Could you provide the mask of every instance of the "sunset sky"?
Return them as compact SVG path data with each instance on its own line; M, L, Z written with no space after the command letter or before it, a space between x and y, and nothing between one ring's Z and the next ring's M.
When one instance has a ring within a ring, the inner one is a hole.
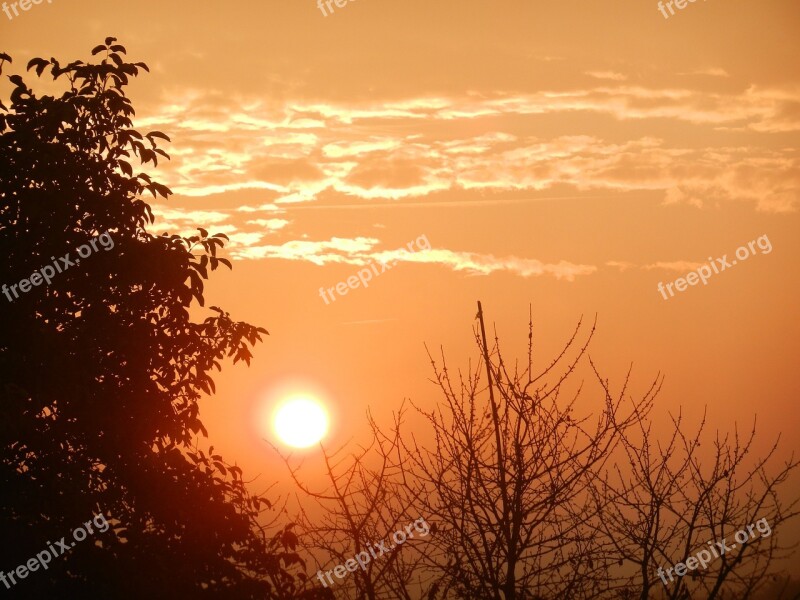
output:
M405 397L424 407L439 401L424 343L436 354L442 346L453 368L478 360L472 337L478 299L510 356L524 358L529 305L536 325L538 366L547 365L582 315L599 323L592 354L605 376L618 385L633 362L633 393L643 392L659 371L667 377L654 414L661 421L681 406L695 420L707 404L710 430L749 426L757 413L762 444L783 432L783 452L798 451L800 324L798 317L800 233L800 5L794 0L712 0L694 2L665 20L654 1L537 0L488 3L475 0L352 0L325 17L313 0L220 2L86 1L55 0L32 6L11 20L0 12L0 50L15 58L11 75L36 56L89 60L92 47L115 35L131 59L151 66L130 88L138 129L164 131L172 160L149 172L176 193L153 204L158 218L153 232L190 232L198 226L229 235L233 271L217 272L206 287L206 302L270 331L250 367L227 365L217 379L218 394L203 403L201 412L215 446L263 484L286 476L284 469L262 438L269 435L263 407L295 389L313 390L326 401L334 422L326 447L364 439L367 408L385 423ZM772 246L665 300L656 286L669 283L763 235ZM380 259L398 262L369 283L326 304L319 294ZM395 250L425 235L432 248L404 255ZM33 89L54 90L47 80Z

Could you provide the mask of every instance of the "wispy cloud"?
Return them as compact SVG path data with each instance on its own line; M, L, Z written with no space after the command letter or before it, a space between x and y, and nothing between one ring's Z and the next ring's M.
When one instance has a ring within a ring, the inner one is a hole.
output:
M594 273L598 268L591 265L576 264L563 260L557 263L548 263L534 259L513 256L498 257L488 254L434 248L412 252L400 249L394 250L377 250L378 239L358 237L353 239L335 238L325 241L292 240L282 244L260 245L232 248L231 253L237 259L278 259L310 262L317 265L334 264L349 264L359 266L382 262L389 264L400 262L439 265L470 275L488 275L499 272L506 272L524 277L548 275L571 282L578 276Z
M681 75L698 75L714 77L718 77L729 78L730 76L728 72L724 69L716 67L711 67L713 68L708 68L692 71L688 73L678 73Z
M800 90L792 88L750 86L738 93L701 91L689 88L655 88L621 83L590 88L520 94L413 98L378 104L345 105L314 102L289 102L279 105L230 100L216 95L189 94L165 106L161 117L144 121L165 131L181 128L183 142L172 163L165 166L165 182L181 195L195 197L242 192L256 193L262 202L240 206L242 211L273 211L282 205L312 202L321 198L408 201L450 191L476 191L541 192L569 186L580 193L603 191L661 191L665 204L689 204L700 208L728 201L747 201L760 211L785 212L797 210L800 187L798 152L790 146L778 150L757 142L755 136L800 131ZM605 133L532 135L519 133L526 119L550 117L563 124L563 115L584 113L625 121L684 122L707 133L740 132L754 142L726 146L686 147L655 136L610 140ZM592 76L615 82L625 75L614 71L589 71ZM481 131L469 137L463 134L479 119Z
M585 73L594 78L599 79L603 79L617 81L624 81L628 78L623 74L611 71L589 71Z
M669 262L659 261L659 262L643 265L641 268L645 270L661 270L683 272L694 270L706 263L683 261L673 261Z

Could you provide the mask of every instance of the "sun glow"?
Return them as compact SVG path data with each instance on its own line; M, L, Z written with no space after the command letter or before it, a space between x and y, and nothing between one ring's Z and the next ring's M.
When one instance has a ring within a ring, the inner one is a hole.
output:
M290 396L276 408L273 418L273 430L280 440L291 447L304 448L314 445L322 439L328 431L329 425L329 415L323 404L319 401L307 395Z

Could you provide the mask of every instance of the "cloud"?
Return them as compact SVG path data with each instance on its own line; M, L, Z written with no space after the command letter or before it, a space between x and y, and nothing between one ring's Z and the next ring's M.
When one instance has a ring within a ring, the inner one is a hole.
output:
M152 233L159 234L164 232L186 236L196 235L198 224L214 230L210 233L226 233L224 223L229 219L229 213L220 211L172 208L155 202L151 207L155 220L154 224L148 226L148 230Z
M327 241L291 240L279 245L255 245L239 248L231 248L231 256L240 259L277 259L307 261L317 265L332 263L366 265L368 253L379 240L361 237L350 239L334 237Z
M506 272L524 277L550 275L560 280L573 281L578 276L591 274L598 270L595 266L576 264L563 260L557 263L546 263L538 260L513 256L498 257L488 254L433 248L410 252L404 249L376 250L378 239L361 237L349 239L335 237L325 241L294 240L279 244L231 248L231 256L240 259L277 259L310 262L317 265L334 264L346 264L362 266L374 263L394 264L400 262L441 265L454 271L472 275L488 275L499 272Z
M725 70L721 68L708 68L696 70L688 73L678 73L681 75L700 75L714 77L719 77L728 78L730 77L729 73Z
M632 263L624 261L608 261L604 264L610 267L619 269L620 272L624 272L636 266Z
M271 231L276 231L282 229L291 222L284 219L271 218L273 219L256 219L247 221L247 224L251 224L266 228Z
M616 81L624 81L628 78L623 74L611 71L590 71L585 73L585 74L597 79L604 79Z
M662 261L642 266L641 268L645 270L661 270L681 272L687 272L696 269L705 264L704 263L685 261L675 261L667 262Z
M489 275L496 272L507 272L527 278L533 276L550 275L560 280L573 281L578 276L591 274L597 271L597 266L576 264L563 260L557 263L546 263L535 259L521 258L515 256L499 257L489 254L482 254L471 252L461 252L443 249L430 249L405 256L405 260L412 262L440 264L448 267L457 272L465 272L471 275ZM386 257L385 253L382 258Z
M541 192L569 187L578 193L660 191L666 204L688 204L701 208L731 201L748 202L759 211L778 213L797 211L800 188L799 152L790 145L777 149L763 137L800 130L800 91L794 87L751 86L738 92L698 90L689 87L659 88L622 83L620 72L597 70L588 73L605 81L593 87L521 94L466 94L452 97L430 96L352 105L291 101L270 104L201 93L177 95L158 117L143 120L165 131L181 128L181 145L164 169L164 182L180 195L194 197L246 193L263 199L241 205L240 211L261 210L324 199L337 203L347 199L408 201L424 199L441 192ZM736 145L683 145L655 136L634 137L609 128L609 122L652 121L651 129L667 136L675 123L698 129L692 140L737 139ZM595 116L596 132L564 127L565 117L580 113Z
M703 204L702 200L687 193L678 186L667 189L665 195L664 204L668 205L673 204L686 204L694 206L698 208L702 208Z

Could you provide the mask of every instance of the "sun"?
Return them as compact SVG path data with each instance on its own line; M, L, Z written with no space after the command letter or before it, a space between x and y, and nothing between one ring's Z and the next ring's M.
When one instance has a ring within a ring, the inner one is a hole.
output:
M321 402L307 395L299 395L287 398L275 410L273 418L273 430L280 440L289 446L297 448L307 448L319 442L328 433L329 423L329 418L327 410Z

